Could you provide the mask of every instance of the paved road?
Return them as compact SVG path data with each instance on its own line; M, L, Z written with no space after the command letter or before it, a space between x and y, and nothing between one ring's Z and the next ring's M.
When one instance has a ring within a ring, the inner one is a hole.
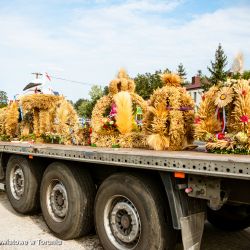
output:
M54 250L81 250L103 250L97 236L93 235L75 240L65 241L60 241L51 234L43 220L41 215L29 216L24 216L16 213L10 205L4 193L0 191L0 243L8 243L5 245L0 245L0 250L17 250L36 249L41 250L45 249ZM207 223L205 226L205 230L202 245L202 250L250 250L250 228L241 232L235 233L228 233L217 230ZM180 243L175 250L181 250L182 248Z

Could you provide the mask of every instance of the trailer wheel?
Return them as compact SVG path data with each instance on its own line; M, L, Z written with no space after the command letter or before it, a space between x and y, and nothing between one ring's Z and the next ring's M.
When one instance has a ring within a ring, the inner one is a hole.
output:
M76 238L89 233L94 228L93 217L93 213L95 193L95 187L90 174L86 170L58 162L54 162L48 166L44 174L41 185L40 198L41 205L43 216L48 226L56 236L64 240Z
M36 165L35 161L26 159L25 157L16 155L12 155L9 160L7 165L6 176L6 188L7 196L13 208L18 212L24 214L32 213L38 210L40 206L39 203L39 194L40 184L42 176L42 167Z
M214 226L220 229L227 231L239 231L244 229L250 226L250 206L244 205L238 205L240 206L225 204L220 210L216 211L212 211L209 207L207 213L207 218L210 223Z
M95 204L95 224L97 232L104 249L115 250L119 250L132 249L136 250L165 249L174 249L175 241L175 231L172 226L171 221L167 223L164 208L168 206L167 202L162 204L161 197L163 197L156 188L155 184L146 178L144 178L134 175L121 173L119 174L114 174L103 182L97 193Z

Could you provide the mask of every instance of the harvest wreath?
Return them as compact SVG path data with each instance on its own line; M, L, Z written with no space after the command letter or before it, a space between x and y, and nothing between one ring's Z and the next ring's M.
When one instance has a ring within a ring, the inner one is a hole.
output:
M250 81L242 79L235 80L229 78L226 82L218 84L218 86L213 86L205 93L196 118L196 124L195 135L196 139L202 140L207 142L206 147L209 152L222 153L236 153L249 154L250 150L250 126L249 122L250 116Z
M97 101L92 113L91 125L92 129L91 140L92 145L103 147L146 147L146 142L140 128L140 124L137 124L135 117L138 105L144 114L147 109L147 103L138 95L134 93L135 87L135 83L127 74L122 68L118 74L117 78L111 81L109 87L109 94Z

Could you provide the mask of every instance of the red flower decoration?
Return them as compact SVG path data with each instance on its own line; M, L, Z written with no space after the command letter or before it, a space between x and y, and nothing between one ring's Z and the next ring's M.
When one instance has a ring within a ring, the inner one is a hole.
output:
M205 95L202 95L202 99L204 102L205 98Z
M201 120L201 118L200 117L196 117L194 121L195 124L200 124Z
M240 121L244 123L248 123L249 119L250 118L246 115L244 115L240 117Z
M242 91L242 95L245 96L247 95L247 91L243 89Z
M89 131L90 135L92 132L92 128L90 126Z
M226 136L222 133L217 133L219 134L216 134L217 139L219 140L223 140L225 137Z

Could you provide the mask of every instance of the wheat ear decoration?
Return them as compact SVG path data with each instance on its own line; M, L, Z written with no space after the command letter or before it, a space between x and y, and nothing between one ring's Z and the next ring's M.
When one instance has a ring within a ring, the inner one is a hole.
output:
M131 133L130 132L132 131L133 123L132 125L133 117L132 102L130 94L127 92L124 91L120 92L114 96L114 100L116 104L117 108L116 120L117 128L121 134Z

